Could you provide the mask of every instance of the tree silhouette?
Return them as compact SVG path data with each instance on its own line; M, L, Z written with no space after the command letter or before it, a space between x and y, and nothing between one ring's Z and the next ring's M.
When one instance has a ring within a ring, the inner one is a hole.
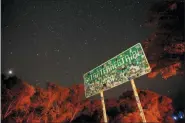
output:
M148 75L150 76L148 77L154 77L159 73L161 73L163 78L166 79L174 75L181 74L184 72L185 64L185 50L184 29L184 1L176 0L166 0L168 1L164 1L158 2L152 6L149 12L149 17L148 17L146 25L149 25L155 28L156 31L147 40L143 42L144 48L145 51L150 64L151 64L152 69L152 73Z
M101 104L101 100L95 100L91 101L87 99L83 100L84 92L83 85L75 85L69 88L64 87L57 85L53 83L48 83L47 90L39 87L34 87L25 82L19 81L21 82L16 83L19 79L16 77L12 77L15 79L3 77L2 78L3 81L14 81L15 85L4 89L5 93L2 93L2 118L3 122L62 122L66 123L73 122L71 123L80 122L102 122L103 118ZM137 106L131 90L122 94L119 99L109 99L105 100L107 110L108 120L111 122L125 122L130 121L135 122L139 122L139 118ZM145 111L150 112L145 116L154 121L169 121L169 116L173 110L170 99L149 91L140 91L138 90L140 98L142 102L143 107L145 107ZM155 116L158 114L161 114L160 117ZM156 114L154 115L147 115L149 114ZM161 120L156 120L159 118ZM165 114L168 113L168 115Z

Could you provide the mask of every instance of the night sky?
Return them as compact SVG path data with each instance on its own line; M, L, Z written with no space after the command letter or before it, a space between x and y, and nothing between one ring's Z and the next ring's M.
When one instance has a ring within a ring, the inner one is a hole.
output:
M6 73L11 69L15 75L33 85L38 85L44 88L47 82L53 82L65 86L70 86L77 83L83 83L83 74L94 68L135 44L148 38L155 30L144 26L148 10L155 0L86 0L10 0L3 0L4 4L2 16L2 72ZM149 89L158 93L170 96L173 96L177 94L179 89L182 89L183 82L183 78L178 76L167 79L169 80L164 80L159 76L154 79L150 79L144 76L135 80L137 87L143 89ZM111 96L119 95L127 89L132 89L129 82L125 84L108 91L104 94Z

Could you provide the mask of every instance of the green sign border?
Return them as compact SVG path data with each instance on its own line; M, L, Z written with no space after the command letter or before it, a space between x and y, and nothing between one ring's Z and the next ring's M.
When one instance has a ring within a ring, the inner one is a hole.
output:
M134 45L126 50L122 52L110 59L98 66L88 72L83 75L84 83L85 85L85 80L86 82L85 77L85 76L90 73L91 73L96 69L103 66L104 65L108 63L112 60L121 55L122 55L127 51L133 48L134 47L138 46L139 45L140 46L143 53L143 54L148 66L149 66L150 70L144 74L143 75L147 74L147 73L151 72L151 69L145 54L142 46L140 43L138 43ZM86 92L85 88L84 86L85 94L85 95L87 99ZM90 95L92 96L98 94L97 92L96 94ZM111 88L117 87L115 86ZM110 88L106 90L112 89ZM106 91L105 89L104 91Z

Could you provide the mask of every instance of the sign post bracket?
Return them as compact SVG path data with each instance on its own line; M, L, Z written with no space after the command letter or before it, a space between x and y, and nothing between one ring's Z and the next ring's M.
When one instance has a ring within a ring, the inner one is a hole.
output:
M104 123L108 123L107 119L106 110L105 106L104 97L103 91L100 91L101 100L102 106L103 111Z
M131 83L134 94L138 108L139 108L141 118L142 118L143 123L146 123L146 121L143 109L142 110L142 106L139 98L135 84L135 83L133 79L129 80L131 81Z

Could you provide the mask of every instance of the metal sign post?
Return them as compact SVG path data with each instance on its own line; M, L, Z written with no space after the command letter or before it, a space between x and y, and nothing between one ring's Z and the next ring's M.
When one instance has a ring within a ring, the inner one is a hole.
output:
M84 84L85 96L87 98L95 95L100 93L103 110L104 122L107 123L107 118L103 93L103 91L106 91L131 80L129 78L132 78L131 83L139 110L143 122L146 123L146 121L141 104L139 98L138 94L136 90L135 84L133 79L137 78L151 72L151 69L146 57L143 49L141 44L137 42L137 44L124 51L107 61L93 69L83 75L84 80Z
M103 91L100 91L101 100L102 106L103 111L104 123L108 123L107 118L105 105L104 98Z
M91 70L83 75L85 88L85 94L86 98L99 94L103 87L103 91L106 91L124 83L131 81L127 78L137 78L150 72L151 70L143 49L140 43L139 43L122 52L121 53L102 64Z
M144 114L141 103L139 98L135 84L133 79L131 79L131 83L134 94L138 108L139 108L141 118L142 118L143 123L146 123L145 115Z

